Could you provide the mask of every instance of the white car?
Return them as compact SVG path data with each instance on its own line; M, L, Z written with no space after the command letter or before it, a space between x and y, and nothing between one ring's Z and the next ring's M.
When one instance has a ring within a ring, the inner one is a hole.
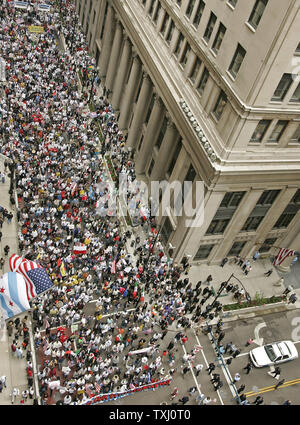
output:
M258 347L250 351L249 355L252 362L254 366L259 368L266 366L275 365L292 360L298 358L298 353L296 347L292 341L283 341L281 342L277 342Z

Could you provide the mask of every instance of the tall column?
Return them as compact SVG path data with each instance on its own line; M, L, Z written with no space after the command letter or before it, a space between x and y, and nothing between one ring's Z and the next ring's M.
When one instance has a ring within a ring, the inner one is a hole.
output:
M100 55L99 62L98 66L100 71L100 77L104 77L106 74L107 69L110 56L113 38L114 30L113 32L114 26L114 13L113 9L111 5L109 5L104 29L103 43Z
M138 141L138 135L140 134L149 103L152 90L152 83L150 79L148 73L144 72L142 77L143 81L139 96L137 102L135 106L134 113L131 125L129 130L128 137L126 145L128 147L135 148Z
M126 75L128 71L128 65L130 57L131 49L130 41L124 30L123 32L124 42L120 60L119 67L114 84L111 103L114 110L118 110L119 108L121 97L123 92L123 88Z
M133 55L133 59L132 66L127 86L125 90L124 96L121 103L120 112L120 116L118 125L121 130L128 128L128 122L136 89L137 89L138 77L140 75L141 67L141 63L139 58L136 52L134 50Z
M145 135L141 148L137 155L136 162L136 174L142 174L145 172L145 168L146 164L149 159L149 156L152 150L160 128L161 122L163 115L163 110L164 106L163 103L158 95L155 95L155 99L152 111L150 116Z
M175 125L169 117L167 117L168 121L165 135L164 136L161 147L158 152L155 163L151 175L151 180L161 180L165 178L166 171L165 166L168 162L169 156L172 149L172 145L177 141L178 136L178 132Z
M112 91L115 78L117 70L117 65L120 54L122 42L122 28L121 24L119 20L117 20L116 23L116 27L112 46L111 53L107 70L106 77L105 86L108 90Z

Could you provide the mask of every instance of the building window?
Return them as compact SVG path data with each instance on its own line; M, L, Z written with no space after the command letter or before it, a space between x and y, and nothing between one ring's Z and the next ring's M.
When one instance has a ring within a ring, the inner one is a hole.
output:
M226 228L234 214L240 203L243 197L245 192L229 192L225 194L225 195L213 219L210 224L206 233L207 235L212 234L223 234Z
M299 124L296 130L290 140L290 142L295 143L300 143L300 124Z
M281 137L289 122L290 121L283 120L279 120L275 126L267 142L278 143Z
M283 101L283 100L287 93L293 82L293 74L285 73L282 77L275 91L271 100L274 101Z
M167 119L168 118L164 117L163 122L161 126L161 128L155 144L156 148L159 150L161 146L163 140L167 127Z
M159 14L161 10L161 4L162 3L158 2L155 13L153 19L153 20L156 25L159 15Z
M172 173L179 155L182 147L182 138L180 138L177 143L176 148L171 161L168 168L168 169L167 173L170 177Z
M168 217L166 217L163 226L161 227L160 236L160 237L163 243L166 245L170 237L173 230L170 220Z
M271 248L276 242L277 238L266 238L264 242L259 249L259 252L262 253L268 252Z
M283 212L280 216L277 221L273 227L273 229L284 228L288 227L289 225L300 209L300 190L299 188Z
M151 0L150 7L148 13L151 17L154 9L154 5L156 0Z
M220 205L220 208L237 208L241 201L243 197L245 192L243 191L239 191L241 192L227 192L224 197Z
M239 44L238 45L234 55L230 65L229 70L230 74L235 78L241 66L243 61L246 54L246 50Z
M217 120L220 120L227 103L227 97L226 95L222 90L215 105L213 112L214 115Z
M164 16L160 30L160 33L164 35L167 25L168 19L169 21L169 16L167 12L166 12Z
M201 0L200 1L195 14L193 20L193 24L197 29L198 27L205 7L205 2Z
M195 5L195 0L189 0L187 8L185 14L188 18L190 18Z
M299 103L300 101L300 83L299 83L293 95L290 100L292 102L294 102Z
M211 12L209 20L203 37L206 42L208 43L211 37L214 27L215 24L217 19L216 15L213 15L215 14Z
M195 61L191 71L190 78L194 84L197 77L200 67L202 63L202 61L197 57Z
M211 222L206 233L206 235L217 234L223 234L226 228L230 221L230 219L222 219L216 220L215 219L211 221Z
M209 70L208 72L207 68L204 68L201 78L197 87L197 90L201 97L203 93L207 82L208 80L209 74Z
M177 58L181 50L182 45L184 40L184 36L180 33L178 38L176 46L174 52L174 53Z
M155 98L155 94L152 94L151 100L148 108L147 114L145 118L145 122L147 125L149 120L153 107Z
M227 0L227 3L231 6L233 7L231 8L235 8L236 4L237 4L237 0Z
M261 19L268 2L268 0L256 0L255 4L250 15L248 22L254 29L256 29Z
M188 58L189 54L191 49L189 44L187 43L186 43L183 53L180 60L180 64L181 64L183 68L185 68Z
M172 39L175 27L174 21L172 19L167 33L166 41L169 45L171 41L171 39Z
M226 27L221 23L220 24L217 33L212 46L212 50L217 54L220 48L226 31Z
M150 178L155 162L152 158L151 163L148 169L148 175Z
M237 241L235 242L234 242L230 250L227 255L230 256L236 256L240 254L246 243L246 241Z
M278 195L281 190L265 190L261 195L256 205L247 219L241 231L255 231L259 226L268 211L271 207Z
M271 122L271 120L260 120L250 140L250 142L260 143L262 141L265 134Z
M206 245L201 245L198 250L193 260L196 261L203 260L208 258L211 252L215 245L213 244L210 244Z

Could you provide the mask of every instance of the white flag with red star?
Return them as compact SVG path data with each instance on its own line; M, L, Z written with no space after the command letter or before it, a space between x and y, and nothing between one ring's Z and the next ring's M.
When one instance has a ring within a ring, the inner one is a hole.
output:
M2 315L5 320L9 319L25 311L30 309L29 301L27 297L26 286L25 280L21 274L14 272L8 272L3 275L0 279L0 306L2 311Z

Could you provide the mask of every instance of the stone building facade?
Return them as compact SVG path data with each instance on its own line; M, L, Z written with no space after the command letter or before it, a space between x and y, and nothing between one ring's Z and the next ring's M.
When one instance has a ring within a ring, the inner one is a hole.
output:
M201 227L187 227L184 215L175 217L172 208L159 220L161 238L168 247L172 247L175 260L180 260L187 254L192 262L218 263L225 256L250 256L258 247L263 252L276 253L272 245L300 249L300 36L300 0L76 0L76 9L91 51L95 57L102 84L110 92L109 100L119 117L119 126L127 136L127 147L134 151L137 175L147 182L154 180L181 181L187 180L204 182L204 221Z

